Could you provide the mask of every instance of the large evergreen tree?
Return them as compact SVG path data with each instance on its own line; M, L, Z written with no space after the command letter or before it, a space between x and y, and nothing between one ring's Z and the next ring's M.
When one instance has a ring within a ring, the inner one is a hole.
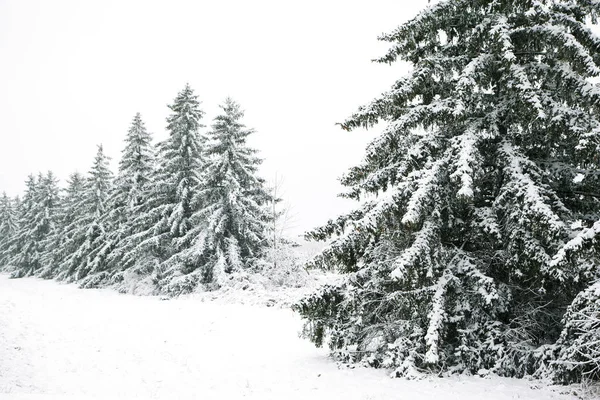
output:
M76 172L70 175L64 195L59 208L56 213L56 223L57 227L48 239L48 243L42 262L43 266L38 275L43 278L53 278L58 277L62 279L66 278L67 272L71 267L71 265L77 265L79 261L72 258L72 256L77 250L82 241L83 234L83 230L80 224L84 217L85 213L85 204L84 197L85 177L81 174Z
M105 225L105 231L97 242L101 246L95 253L93 262L94 268L87 286L94 286L104 281L115 273L131 266L129 260L125 259L127 252L127 239L135 233L134 220L143 212L146 201L146 194L152 181L155 167L151 135L147 131L141 116L138 112L134 117L125 139L125 145L119 165L119 172L107 201L106 211L102 217L102 221Z
M198 278L206 283L210 282L218 286L224 282L225 274L246 269L252 266L254 261L260 257L269 245L267 234L268 226L271 216L267 207L271 197L266 188L263 179L257 176L257 170L262 160L256 156L256 150L247 147L247 137L255 131L246 128L241 121L244 114L237 103L228 98L221 107L223 112L215 118L206 148L206 167L204 180L194 202L200 207L192 216L193 227L175 243L182 251L170 259L167 265L169 269L166 274L172 280L168 290L182 291L181 283L195 285L197 281L189 282L189 273L195 271ZM184 279L173 279L172 272L178 277Z
M204 114L200 107L200 103L190 86L186 85L169 107L172 111L171 115L167 118L169 137L158 144L156 177L143 193L147 200L139 214L133 221L134 234L124 241L125 250L124 255L126 260L153 258L159 263L174 254L173 239L183 236L191 229L192 224L190 219L194 211L192 199L197 191L201 180L202 160L202 148L204 139L198 130L203 126L200 122Z
M101 269L100 263L104 259L97 254L103 249L105 237L108 226L107 221L103 218L108 211L108 198L111 191L113 175L109 168L109 158L104 153L103 146L99 145L93 165L88 174L84 196L87 207L84 224L87 228L85 234L85 240L79 251L86 255L84 261L77 267L76 279L82 279L92 272L96 272Z
M44 264L44 257L51 249L51 242L55 232L59 229L58 220L59 212L61 204L60 192L57 179L50 170L45 177L40 177L39 187L35 201L36 208L35 221L36 228L34 238L36 244L38 255L35 268L31 273L35 274L39 273Z
M401 59L413 65L412 71L388 91L341 124L347 130L385 122L382 134L370 144L363 162L342 177L346 197L363 201L360 207L307 235L318 240L336 237L313 263L342 271L345 277L339 285L328 285L295 306L307 320L306 333L319 345L329 332L328 345L343 359L396 368L397 376L423 369L485 371L517 376L535 372L546 356L541 346L555 342L561 331L561 316L580 289L598 276L597 250L590 246L562 246L599 219L599 177L597 173L600 127L600 89L588 79L600 75L600 41L585 24L600 12L599 2L584 0L535 0L512 1L482 0L445 0L430 7L382 39L393 45L380 62L391 63Z
M34 175L29 175L25 184L26 186L25 191L18 208L18 228L11 240L6 253L6 257L8 270L15 277L22 276L22 271L31 265L30 259L33 252L31 238L31 228L34 210L37 185L36 179Z
M164 218L161 222L163 226L160 230L167 229L171 237L179 237L185 234L191 227L190 218L194 210L191 201L199 187L202 163L202 148L204 140L199 131L203 126L200 121L205 113L199 108L200 103L190 86L186 85L183 91L178 94L173 105L169 106L173 113L167 119L170 137L159 146L161 164L158 172L157 183L158 189L164 196L163 204L159 207Z
M93 164L84 182L81 203L81 210L77 216L76 224L73 228L71 245L76 249L66 255L61 267L60 278L72 281L81 280L96 268L95 262L97 253L102 247L106 226L103 217L107 209L107 201L112 182L112 174L108 165L109 158L104 153L103 146L99 144Z
M47 242L47 238L51 236L55 228L56 211L59 205L59 195L58 182L52 172L48 172L45 176L40 173L37 179L31 174L26 184L26 190L20 210L18 229L12 240L8 252L10 256L9 262L12 272L12 277L30 276L38 272L42 265L42 260Z
M131 214L135 212L136 208L145 201L145 192L152 180L152 176L155 168L155 161L151 135L147 130L139 112L134 117L125 140L125 147L122 151L122 157L119 164L119 173L116 183L114 193L111 200L112 208L111 212L115 215L110 219L120 222L124 222L131 219Z

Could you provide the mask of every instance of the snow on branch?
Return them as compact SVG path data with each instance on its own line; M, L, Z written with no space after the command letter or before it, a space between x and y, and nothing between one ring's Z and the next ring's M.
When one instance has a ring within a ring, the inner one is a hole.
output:
M498 39L500 46L503 58L507 61L512 63L516 58L514 51L514 47L511 40L508 22L506 16L500 16L490 30L490 33L493 37Z
M541 36L539 35L546 36L548 39L555 40L561 43L561 46L555 48L561 48L567 50L569 53L569 59L578 61L588 74L595 76L600 75L600 68L596 63L586 47L585 47L574 37L572 33L568 32L564 26L547 23L546 24L520 28L514 30L513 32L526 35Z
M391 63L397 60L398 56L403 55L410 54L422 44L428 41L432 35L437 35L437 30L432 28L450 25L450 21L456 14L457 10L462 8L457 2L435 1L431 1L427 8L421 12L415 17L390 33L386 34L380 35L379 40L390 42L398 42L385 55L376 61L383 63Z
M595 34L590 28L574 18L572 15L569 15L565 12L554 12L552 16L555 20L568 27L570 31L576 38L580 42L582 42L592 49L596 51L600 51L600 37Z
M381 96L370 103L362 106L349 118L341 125L350 129L357 127L370 128L382 119L388 118L398 113L409 104L410 100L419 94L419 87L423 86L423 82L429 81L433 73L430 65L419 65L407 76L396 81L391 90L384 92Z
M425 125L429 122L431 124L435 121L444 120L451 116L459 115L463 107L462 102L456 98L439 98L428 104L420 104L412 106L405 111L402 115L390 124L392 129L400 131L414 128Z
M590 100L591 103L596 103L600 102L600 87L597 85L585 79L579 74L575 72L569 63L565 61L557 61L554 69L560 76L561 80L572 82L578 89L581 96Z
M304 234L307 240L325 240L334 235L342 235L350 226L354 226L355 221L362 219L366 213L370 211L377 204L374 202L369 202L362 205L360 208L338 217L334 220L329 220L325 226L317 228Z
M510 70L514 87L523 93L522 97L537 111L538 118L545 119L546 115L541 101L536 90L533 86L528 77L524 67L518 64L512 63L510 66Z
M434 295L432 299L432 308L428 315L429 323L425 339L427 350L424 357L424 362L428 364L436 364L439 360L439 350L438 346L446 318L445 305L445 299L447 287L450 282L455 279L455 278L447 268L444 274L437 283Z
M476 75L487 67L489 62L493 59L492 54L482 53L471 59L467 65L463 69L457 81L457 89L460 94L464 96L468 96L472 95L473 88L477 86L477 82Z
M494 236L496 239L501 240L503 235L495 212L492 207L482 207L474 209L474 215L475 219L474 224L477 227L483 232L490 235Z
M562 247L552 259L549 264L551 268L561 265L567 261L567 256L580 250L588 243L595 241L596 237L600 231L600 221L596 221L592 227L584 229Z
M366 210L358 210L353 214L359 219L353 219L348 215L335 221L331 221L327 226L316 231L309 233L306 237L322 240L335 234L340 235L327 246L321 253L308 263L309 266L324 266L325 260L333 258L339 261L348 257L352 258L368 245L368 237L375 231L381 228L383 221L387 220L391 213L398 210L406 197L412 190L413 183L410 179L382 193L376 200L369 203Z
M455 170L450 176L451 179L460 181L460 188L457 193L457 196L461 198L469 199L473 198L473 166L476 162L477 152L476 143L477 145L477 139L472 127L470 127L461 135L456 137L451 140L451 145L456 155L456 159L453 164L455 166Z
M428 275L432 275L431 267L432 263L431 256L431 243L436 235L439 228L438 224L431 218L424 223L422 228L416 233L415 238L411 246L405 249L400 256L395 259L392 265L393 270L391 273L391 278L399 280L403 279L408 269L414 266L416 262L421 261L425 266L429 266L429 270Z
M524 167L529 168L535 174L535 165L528 159L524 156L505 139L501 146L501 151L506 159L507 164L504 169L510 180L506 188L496 201L502 201L509 193L514 196L522 199L523 214L530 214L539 218L546 226L550 230L555 233L560 232L565 228L563 221L552 209L547 203L549 199L544 193L544 188L540 187L530 176L531 172L526 172Z
M402 224L415 224L419 222L425 212L426 212L427 206L433 199L438 185L438 179L440 174L448 162L448 155L434 162L429 162L429 168L419 171L419 175L420 175L416 181L416 189L412 194L408 202L405 213L402 219Z
M489 306L494 301L499 299L499 294L494 279L482 273L469 255L465 251L460 251L457 258L456 269L476 281L477 293L483 300L485 304Z
M386 190L397 182L405 178L414 170L425 163L430 152L439 145L439 138L429 132L416 129L406 132L396 132L388 126L384 133L369 145L366 156L360 165L352 169L342 177L341 182L344 186L352 186L351 190L341 196L358 199L363 194L375 194Z
M600 150L600 123L592 119L592 122L595 122L597 124L591 129L583 134L578 143L576 148L579 150L583 150L591 144L596 145L592 150Z

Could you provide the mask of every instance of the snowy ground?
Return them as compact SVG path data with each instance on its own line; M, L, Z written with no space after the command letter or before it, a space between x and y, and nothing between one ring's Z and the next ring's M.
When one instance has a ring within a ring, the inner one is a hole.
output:
M575 399L559 392L573 391L568 388L533 388L540 385L530 381L495 378L458 377L450 379L433 378L417 381L390 379L384 370L340 369L327 357L326 352L299 338L300 321L292 312L283 309L199 301L195 299L179 299L162 301L158 298L121 295L109 290L81 290L73 286L35 279L11 280L0 274L0 399L123 399L127 398L194 399L359 399L364 400L387 399L423 400L428 399L493 400L516 399L526 400Z

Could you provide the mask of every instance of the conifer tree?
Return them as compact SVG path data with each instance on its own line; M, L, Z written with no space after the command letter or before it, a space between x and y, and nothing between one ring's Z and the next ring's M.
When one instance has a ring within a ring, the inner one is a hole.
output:
M140 114L138 112L133 119L125 140L125 145L119 165L119 172L107 202L107 210L101 219L106 226L106 230L98 243L102 246L95 253L92 272L96 275L90 279L90 283L97 284L108 278L117 270L123 270L130 265L123 259L126 252L125 243L121 243L134 233L134 221L144 208L145 198L145 193L149 188L154 170L154 156L151 136L147 131Z
M25 184L26 188L23 197L20 202L18 209L18 230L12 238L8 247L7 256L7 263L8 271L11 272L11 276L16 277L22 276L20 270L27 268L30 264L29 260L31 251L29 247L31 244L29 232L32 218L32 214L35 200L36 182L34 175L30 174Z
M267 207L271 197L265 186L264 180L257 176L257 170L262 160L256 157L256 150L249 148L246 142L248 136L254 132L241 123L244 114L237 103L228 97L221 107L223 112L215 118L206 148L205 180L193 202L201 207L193 214L193 228L176 242L177 248L184 249L166 264L172 269L167 272L168 277L173 268L177 270L174 276L181 276L197 270L203 282L211 282L218 286L224 282L226 274L250 268L255 260L260 257L269 245L267 233L271 216ZM175 279L169 289L180 290L179 280ZM185 276L184 283L190 278Z
M0 268L6 271L14 271L14 266L12 265L13 259L18 250L20 246L20 242L17 240L20 230L19 224L22 222L22 218L23 202L21 197L16 196L14 200L14 207L16 219L16 230L7 241L3 244L4 248L1 256L3 259L3 264ZM26 186L29 181L29 176L26 182Z
M205 113L199 109L199 103L190 86L186 85L184 89L176 98L173 105L168 107L174 112L167 119L170 136L160 147L161 164L158 177L158 184L165 193L166 205L162 214L168 217L163 222L172 237L179 237L185 234L191 227L189 220L193 212L191 201L199 185L202 164L202 148L204 140L199 131L202 126L199 122Z
M383 133L370 144L363 162L342 177L346 197L365 201L355 210L308 234L313 239L335 238L313 263L345 273L341 284L325 286L295 306L307 320L306 334L318 345L329 335L328 345L340 358L396 369L396 375L407 375L419 370L485 371L514 376L530 374L543 366L545 344L552 344L559 337L563 313L576 294L598 275L597 251L589 247L584 251L574 245L559 254L567 242L598 219L599 176L596 172L600 139L600 89L588 80L600 74L600 41L585 24L600 11L599 3L585 0L491 1L454 0L437 2L382 39L391 43L390 51L378 61L390 64L400 59L413 65L412 71L388 91L341 124L346 131L385 122Z
M80 250L87 253L85 261L79 265L76 275L76 279L81 279L85 277L92 271L96 271L100 268L96 262L98 253L103 247L107 225L104 217L108 210L108 198L112 185L112 174L108 165L109 159L104 153L102 145L100 145L92 167L88 174L88 178L84 196L87 203L87 216L88 220L85 241Z
M49 237L42 263L42 268L39 273L40 277L48 279L58 277L60 280L66 278L66 271L68 271L71 265L77 265L78 261L70 258L77 250L82 241L82 231L80 223L83 219L85 214L84 189L85 185L85 179L83 175L77 172L70 175L65 193L60 206L56 213L56 225L57 227Z
M99 145L93 164L84 182L82 196L81 213L78 217L72 234L75 250L67 255L61 266L60 278L71 281L80 280L86 277L95 266L94 261L97 252L101 249L105 230L105 224L102 218L107 209L107 200L112 183L112 174L108 166L109 159L104 153L103 146Z
M202 148L204 139L198 130L203 126L200 122L204 114L197 98L190 86L186 85L169 107L173 113L167 118L169 137L158 144L156 176L152 184L143 192L147 199L142 211L133 221L135 233L125 241L126 252L124 256L126 260L149 256L156 257L159 263L174 253L173 239L185 235L192 226L190 219L194 210L192 200L199 186L203 164L202 157Z
M36 200L37 211L36 218L37 229L35 234L37 245L39 255L35 271L32 271L33 275L39 273L44 264L44 258L51 250L51 246L52 238L59 227L58 222L59 211L61 205L60 190L58 186L58 180L50 170L45 177L40 179L40 186Z
M4 191L1 198L0 196L0 269L6 266L9 257L8 250L13 237L16 233L18 228L17 221L17 211L15 203Z
M130 219L130 214L135 211L138 206L144 202L144 193L146 189L152 181L152 175L155 168L154 161L154 151L152 145L152 135L148 133L139 113L134 116L132 123L125 140L126 145L122 152L122 157L119 164L119 174L111 203L113 205L114 215L111 219L123 222Z
M42 265L42 258L45 251L45 246L47 238L52 235L55 225L55 215L59 202L59 195L58 182L52 172L48 172L46 176L39 174L37 179L30 175L27 182L27 188L20 211L19 228L9 251L12 255L10 263L14 269L12 275L14 277L30 276L36 273Z

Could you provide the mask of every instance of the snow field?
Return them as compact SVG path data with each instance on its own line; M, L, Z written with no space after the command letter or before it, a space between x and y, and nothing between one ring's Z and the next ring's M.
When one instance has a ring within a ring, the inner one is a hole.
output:
M452 400L496 400L515 399L530 400L575 399L566 393L572 388L547 388L539 383L523 380L497 378L457 377L449 379L429 378L416 381L392 379L382 370L340 368L327 357L327 352L298 337L302 321L288 309L201 301L197 298L162 300L156 297L139 297L119 294L110 290L82 290L70 285L36 279L11 280L0 274L0 399L318 399L373 400L382 399L423 400L427 399Z

